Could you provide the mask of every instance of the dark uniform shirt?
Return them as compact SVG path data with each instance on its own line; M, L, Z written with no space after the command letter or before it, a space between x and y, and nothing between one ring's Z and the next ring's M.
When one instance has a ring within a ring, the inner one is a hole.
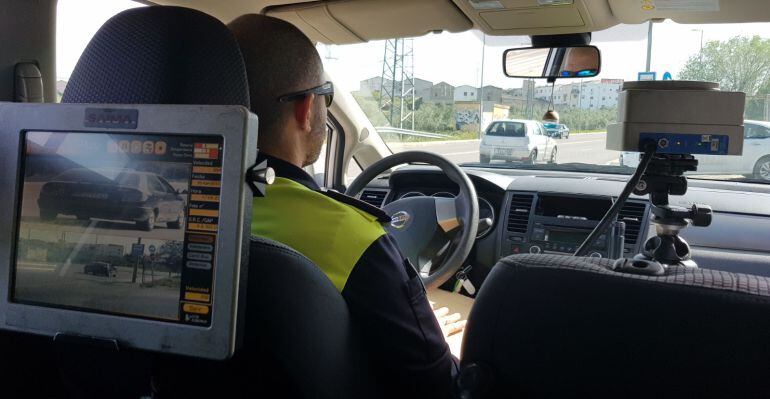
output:
M386 384L401 391L403 397L447 397L458 363L451 353L428 301L419 275L401 254L394 239L384 231L382 223L390 219L381 210L359 200L334 192L324 192L305 171L287 162L268 155L260 154L276 172L275 182L267 188L266 197L254 198L251 230L252 234L274 240L288 245L312 260L329 278L345 299L355 323L361 326L376 362L387 370Z

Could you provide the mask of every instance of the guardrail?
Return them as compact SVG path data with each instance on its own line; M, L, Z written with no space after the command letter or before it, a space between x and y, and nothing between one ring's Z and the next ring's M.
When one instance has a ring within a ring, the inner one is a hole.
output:
M430 138L443 139L450 138L450 136L441 134L411 130L391 127L375 127L376 131L380 134L397 134L402 141L404 136L419 137Z

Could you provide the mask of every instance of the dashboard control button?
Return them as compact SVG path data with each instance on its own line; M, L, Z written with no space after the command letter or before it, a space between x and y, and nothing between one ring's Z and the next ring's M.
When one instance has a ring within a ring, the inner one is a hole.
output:
M602 254L596 251L594 251L589 254L589 256L592 258L601 258L603 257Z
M542 252L542 250L539 246L535 245L530 247L529 252L532 254L538 254Z
M516 242L521 242L523 241L523 237L513 236L512 238L511 236L511 241Z

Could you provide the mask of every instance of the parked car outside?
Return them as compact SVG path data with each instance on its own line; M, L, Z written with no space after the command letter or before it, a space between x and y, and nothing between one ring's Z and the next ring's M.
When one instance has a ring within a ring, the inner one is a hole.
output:
M128 169L97 169L75 168L66 171L43 185L38 199L39 215L42 220L54 220L59 214L76 216L79 220L88 220L92 218L116 221L130 221L135 223L138 228L147 231L152 230L158 222L165 222L168 228L180 230L185 218L185 205L182 194L173 188L163 177L153 173L135 171Z
M570 138L569 137L570 130L565 124L561 124L549 122L543 124L549 137L555 138L566 139Z
M770 181L770 122L747 120L744 123L744 137L743 154L739 156L696 155L695 158L699 161L698 170L689 174L720 175L749 175L756 179L766 182ZM623 166L636 167L639 162L639 152L622 152L618 163Z
M500 120L490 124L486 130L483 138L480 143L480 163L489 163L498 159L507 162L524 162L532 164L539 163L554 163L557 153L557 142L546 135L546 130L541 122L532 120Z
M97 261L89 263L84 266L84 274L90 274L96 276L113 277L117 277L117 268L109 263Z

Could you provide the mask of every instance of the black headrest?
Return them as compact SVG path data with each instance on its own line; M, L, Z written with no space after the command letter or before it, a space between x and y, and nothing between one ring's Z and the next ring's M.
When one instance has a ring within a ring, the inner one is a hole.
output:
M131 9L120 13L108 20L93 37L80 58L63 93L62 103L116 103L183 104L249 105L248 87L244 62L236 40L226 26L216 19L199 11L178 7L153 6Z

